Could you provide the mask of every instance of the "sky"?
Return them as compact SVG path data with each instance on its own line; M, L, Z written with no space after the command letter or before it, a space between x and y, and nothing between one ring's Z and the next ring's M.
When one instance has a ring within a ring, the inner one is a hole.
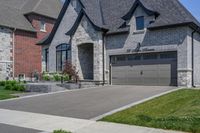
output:
M198 20L200 21L200 0L180 0L185 7L194 15L197 19Z
M180 0L183 5L194 15L197 19L198 20L200 21L200 0ZM66 0L62 0L60 1L64 1Z

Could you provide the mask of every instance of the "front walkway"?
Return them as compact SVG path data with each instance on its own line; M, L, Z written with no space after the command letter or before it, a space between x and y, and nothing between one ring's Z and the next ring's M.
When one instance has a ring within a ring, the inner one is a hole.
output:
M30 129L38 130L42 131L51 132L54 130L61 129L74 132L77 133L180 133L182 132L168 131L158 129L148 128L143 127L133 126L118 124L102 122L97 122L90 120L76 119L72 118L55 116L32 113L16 111L7 110L3 109L0 109L0 123L9 125L19 127Z

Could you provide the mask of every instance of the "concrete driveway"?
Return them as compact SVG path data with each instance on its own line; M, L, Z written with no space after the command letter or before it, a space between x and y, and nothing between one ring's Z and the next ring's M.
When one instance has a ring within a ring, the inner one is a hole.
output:
M52 115L60 116L77 118L84 119L90 119L94 118L111 111L122 107L127 105L159 94L176 88L172 87L139 86L108 86L106 87L100 87L94 88L75 91L70 91L53 94L49 94L41 96L8 101L0 102L0 108L5 109L21 111L37 113Z

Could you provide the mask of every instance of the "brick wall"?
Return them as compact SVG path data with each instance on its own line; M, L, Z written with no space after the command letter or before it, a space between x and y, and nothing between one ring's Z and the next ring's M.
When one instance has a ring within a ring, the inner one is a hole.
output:
M27 17L36 31L36 33L19 30L16 30L15 33L15 77L18 77L19 74L25 74L26 77L30 78L34 72L35 71L41 72L42 66L42 58L41 60L42 55L42 51L41 47L36 45L36 43L46 36L46 35L50 33L53 27L55 21L56 20L45 17L38 15L32 14ZM46 32L40 31L40 21L45 21L46 23Z

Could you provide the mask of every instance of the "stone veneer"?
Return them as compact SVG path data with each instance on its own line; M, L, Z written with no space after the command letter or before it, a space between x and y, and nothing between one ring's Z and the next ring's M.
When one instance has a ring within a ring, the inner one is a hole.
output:
M192 79L191 81L192 77L192 70L188 71L190 70L179 70L178 73L178 85L181 86L188 87L192 87Z
M5 80L7 77L10 78L12 77L13 70L13 66L12 66L13 64L12 59L13 59L12 55L13 57L12 51L13 47L12 42L12 30L8 29L9 28L0 27L0 80Z
M95 30L94 29L85 16L83 18L75 33L75 34L72 38L71 44L72 50L72 63L76 66L78 71L79 71L80 78L83 80L83 73L85 73L81 67L82 64L80 63L90 64L90 62L89 61L83 62L80 61L79 57L84 55L77 55L79 54L83 54L85 53L79 52L79 48L81 45L85 45L92 44L93 46L93 67L90 69L93 69L93 80L98 81L102 81L103 79L103 72L102 67L103 63L102 58L102 33Z

